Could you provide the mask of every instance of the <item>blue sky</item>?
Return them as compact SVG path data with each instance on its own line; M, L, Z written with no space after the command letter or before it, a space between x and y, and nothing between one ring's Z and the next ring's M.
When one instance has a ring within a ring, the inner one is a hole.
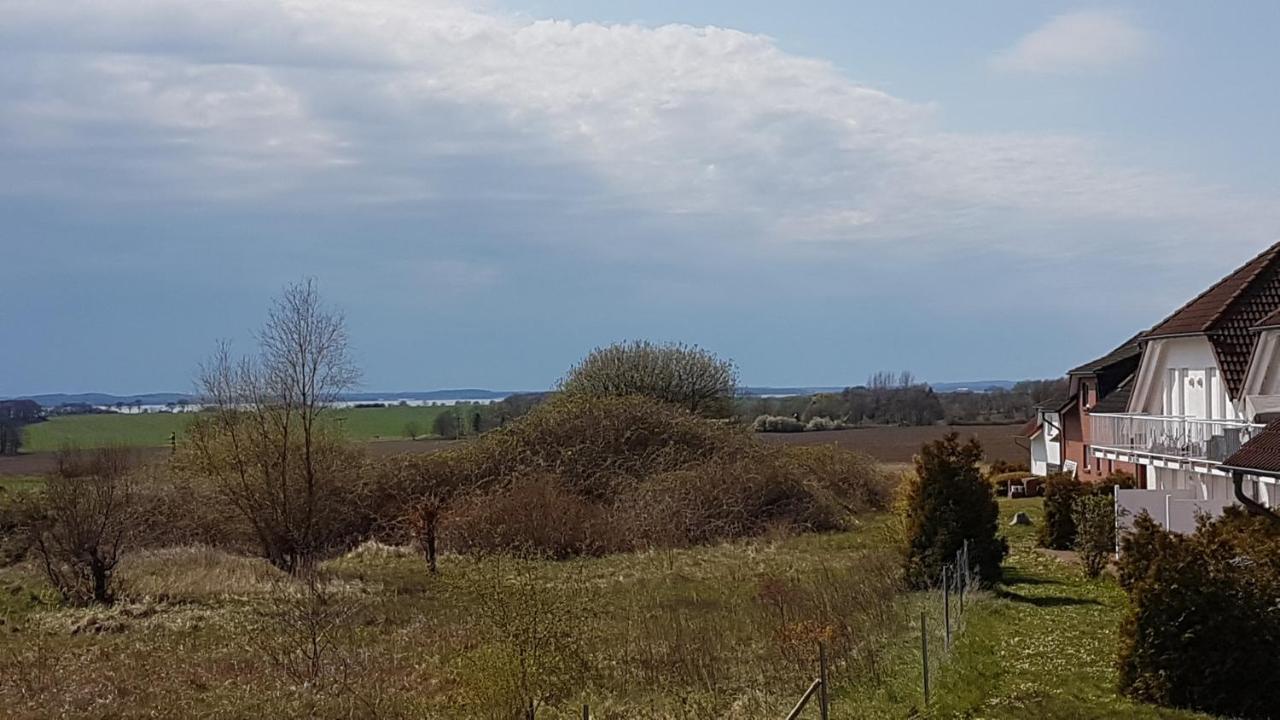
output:
M133 392L188 389L196 366L222 337L247 350L270 298L286 283L310 275L346 314L368 389L543 388L593 346L627 338L692 341L736 360L747 384L854 385L877 369L908 369L933 381L1052 376L1126 339L1277 238L1280 104L1274 79L1280 53L1268 35L1280 22L1275 3L900 3L560 0L229 0L213 3L0 0L0 268L1 395L57 391Z

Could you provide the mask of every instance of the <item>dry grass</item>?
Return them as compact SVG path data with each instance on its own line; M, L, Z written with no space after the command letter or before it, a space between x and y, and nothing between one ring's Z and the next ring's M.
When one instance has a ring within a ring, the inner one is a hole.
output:
M845 685L869 681L880 640L892 634L900 621L893 560L882 552L885 522L877 517L850 533L771 539L685 550L666 550L560 562L443 558L441 577L430 578L416 552L370 544L323 567L330 578L328 601L343 620L326 636L328 680L311 684L283 667L280 648L295 648L310 614L296 585L284 599L279 575L261 562L198 547L137 553L122 566L124 601L107 610L63 609L31 602L21 622L8 627L0 655L0 706L13 718L198 717L488 717L501 702L478 691L481 678L510 677L511 654L521 641L494 634L506 616L520 616L525 627L542 627L580 648L581 662L559 670L572 676L540 697L539 718L571 717L590 701L598 718L771 718L783 715L815 670L807 646L818 635L833 640ZM33 586L39 579L17 567L0 570L0 585ZM497 593L516 603L483 609L476 598Z

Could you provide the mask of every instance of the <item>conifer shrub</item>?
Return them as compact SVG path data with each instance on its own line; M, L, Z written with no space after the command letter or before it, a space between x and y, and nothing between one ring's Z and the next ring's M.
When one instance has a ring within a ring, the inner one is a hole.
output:
M1092 578L1098 577L1106 567L1109 559L1115 551L1115 512L1113 499L1103 494L1091 494L1077 498L1072 510L1072 518L1076 528L1075 547L1084 566L1087 575Z
M1280 586L1280 523L1232 508L1216 521L1204 521L1192 536L1173 535L1140 516L1133 532L1124 541L1120 575L1130 597L1130 610L1122 626L1119 665L1123 692L1138 700L1239 718L1268 718L1276 716L1275 688L1280 686Z
M1076 501L1087 493L1087 487L1071 474L1061 473L1047 478L1044 483L1044 519L1038 530L1037 539L1041 547L1059 550L1068 550L1073 548L1076 540L1077 530L1073 512Z
M938 582L943 566L951 563L968 540L970 567L985 585L1001 578L1001 563L1008 551L1007 541L998 536L998 507L989 484L978 467L984 453L976 438L962 444L955 432L942 439L925 445L915 460L916 474L908 482L903 504L906 542L905 572L908 581L913 587L926 588Z

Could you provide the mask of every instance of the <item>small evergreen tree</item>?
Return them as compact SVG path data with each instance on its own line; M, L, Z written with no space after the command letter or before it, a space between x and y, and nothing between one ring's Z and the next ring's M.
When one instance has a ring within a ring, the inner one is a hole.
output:
M1113 499L1103 494L1093 494L1078 498L1075 502L1072 515L1077 534L1075 545L1089 578L1097 578L1105 568L1110 557L1115 551L1115 508Z
M1075 546L1077 530L1073 512L1076 501L1088 493L1084 484L1072 475L1063 472L1049 477L1044 484L1044 521L1038 529L1038 542L1041 547L1059 550L1069 550Z
M915 588L926 588L939 580L943 566L954 561L957 553L968 540L970 565L985 585L997 581L1002 577L1000 565L1008 550L1007 541L997 536L999 511L990 485L984 478L979 466L984 453L976 438L962 444L955 432L940 440L924 445L915 461L916 473L909 483L904 507L907 545L906 570L907 581Z

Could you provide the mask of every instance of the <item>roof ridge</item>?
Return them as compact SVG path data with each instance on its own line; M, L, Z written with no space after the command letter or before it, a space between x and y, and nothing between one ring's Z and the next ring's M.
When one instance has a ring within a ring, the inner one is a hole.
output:
M1277 241L1226 275L1159 322L1142 336L1147 339L1174 335L1207 333L1216 325L1233 305L1276 260L1280 249L1280 241ZM1198 330L1185 332L1170 333L1163 335L1159 333L1160 329L1219 289L1237 277L1255 263L1259 266L1253 269L1221 304L1203 323Z

